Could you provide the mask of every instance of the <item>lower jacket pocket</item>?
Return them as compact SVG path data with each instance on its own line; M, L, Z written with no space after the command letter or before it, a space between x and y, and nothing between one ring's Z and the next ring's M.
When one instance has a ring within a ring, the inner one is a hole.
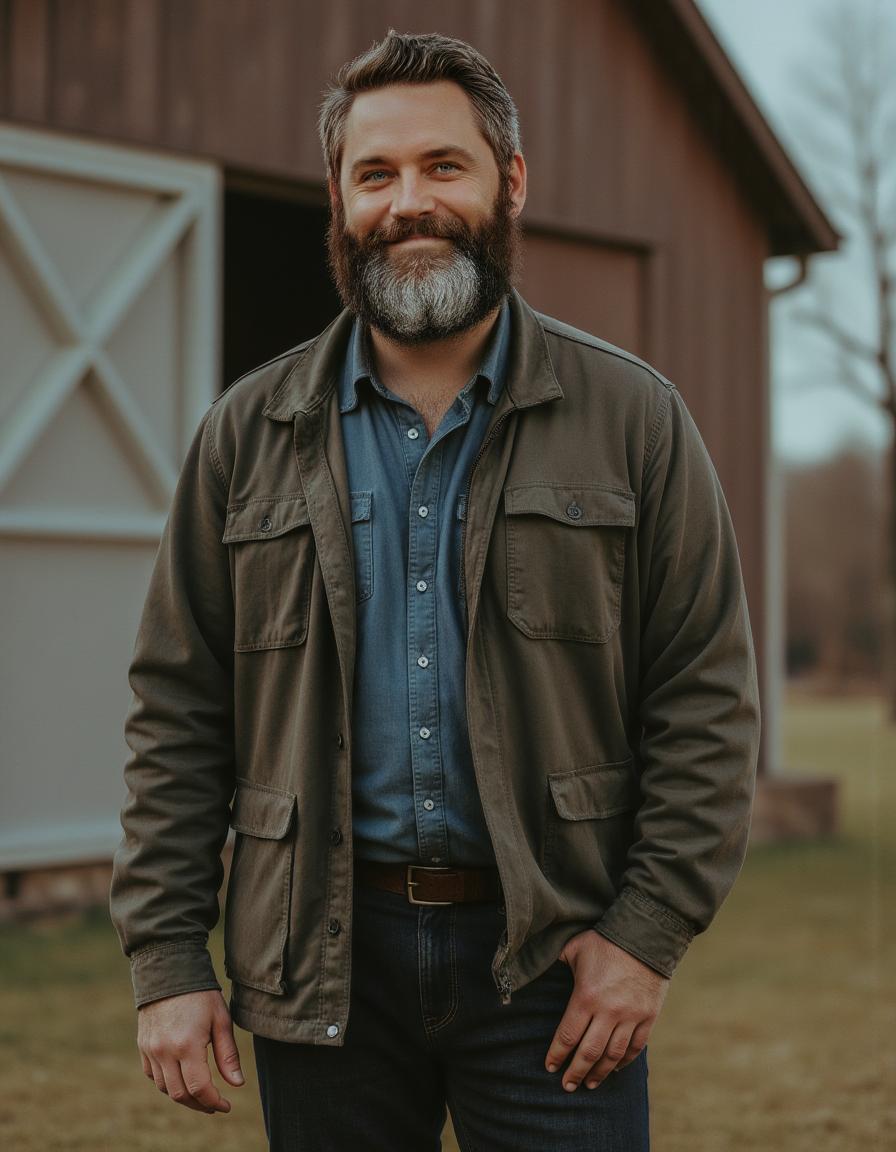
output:
M230 820L236 834L226 898L224 923L225 971L232 980L277 995L285 993L284 967L289 927L295 837L291 833L297 798L293 793L238 779Z
M589 765L567 772L549 774L543 862L544 873L559 885L580 892L592 891L608 884L615 890L625 865L633 834L634 815L640 804L640 791L631 756L622 761Z

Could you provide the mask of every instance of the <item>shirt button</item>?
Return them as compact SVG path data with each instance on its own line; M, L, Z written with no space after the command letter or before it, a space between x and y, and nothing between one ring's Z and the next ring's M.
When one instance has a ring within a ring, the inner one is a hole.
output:
M421 518L425 518L428 514L428 509L426 505L422 505L418 507L418 514Z
M435 806L433 799L428 798L423 801L423 807L428 811L432 811Z
M337 734L336 741L337 747L342 748L344 744L344 738L341 732Z
M424 739L428 739L431 734L430 730L426 727L421 727L419 731L420 736Z
M420 593L426 590L428 586L426 580L419 580L416 584L416 588Z
M261 531L265 532L269 532L272 527L272 522L269 517L265 516L261 521L259 526Z
M342 836L341 829L337 827L330 830L329 835L329 840L331 844L336 845L340 844L342 840Z
M407 435L409 439L416 440L419 436L419 429L413 427L408 430Z
M429 662L428 658L424 654L418 658L417 662L420 667L425 668L428 666Z
M582 516L583 512L580 506L574 501L567 506L566 511L567 515L572 519L578 519Z
M331 918L327 926L328 933L335 936L339 934L341 930L341 922L336 918Z
M331 1024L326 1031L326 1035L330 1038L334 1038L338 1035L340 1030L339 1025L335 1024Z

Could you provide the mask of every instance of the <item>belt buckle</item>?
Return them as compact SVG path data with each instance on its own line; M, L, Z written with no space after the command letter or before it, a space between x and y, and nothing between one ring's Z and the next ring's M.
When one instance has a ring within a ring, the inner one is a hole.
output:
M412 878L412 872L417 871L444 872L451 872L456 870L449 867L424 866L414 865L408 865L406 875L406 886L407 896L409 903L417 905L436 906L452 905L453 901L441 901L423 900L415 898L412 891L413 887L420 883Z

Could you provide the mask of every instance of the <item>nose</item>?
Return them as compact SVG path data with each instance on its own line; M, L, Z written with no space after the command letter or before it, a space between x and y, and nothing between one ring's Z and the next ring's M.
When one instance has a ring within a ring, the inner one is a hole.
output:
M398 218L415 218L427 215L433 212L435 208L433 197L427 188L426 182L417 172L409 172L402 175L400 179L395 183L391 211L392 216Z

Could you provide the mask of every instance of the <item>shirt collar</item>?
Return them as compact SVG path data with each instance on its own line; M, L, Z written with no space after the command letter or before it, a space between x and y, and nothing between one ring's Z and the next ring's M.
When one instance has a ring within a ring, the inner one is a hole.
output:
M478 379L483 378L488 382L487 401L494 406L503 390L507 366L510 340L510 313L509 302L505 297L478 370L459 394L466 405L472 402L471 392ZM382 396L389 395L375 375L370 361L366 325L356 316L352 327L339 388L339 402L340 414L351 410L357 406L357 383L366 378Z

